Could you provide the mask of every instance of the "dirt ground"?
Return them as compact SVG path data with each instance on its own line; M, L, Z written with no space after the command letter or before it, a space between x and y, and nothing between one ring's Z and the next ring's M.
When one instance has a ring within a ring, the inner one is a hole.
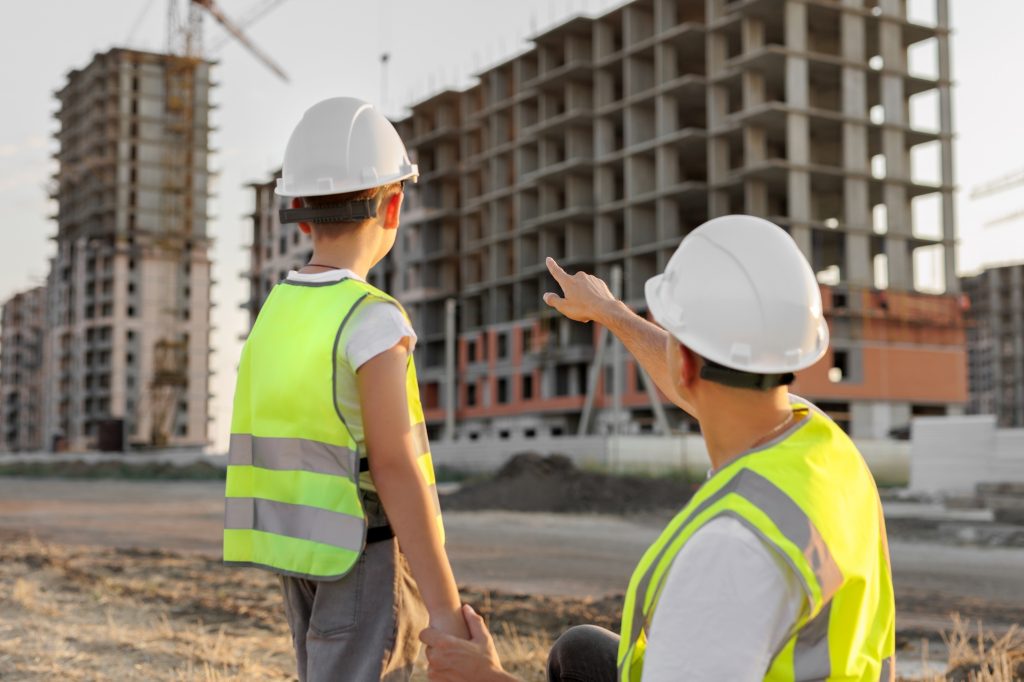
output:
M264 571L225 569L216 558L196 553L47 544L26 533L0 530L0 680L247 680L294 680L292 655L276 580ZM506 667L526 680L542 680L545 654L558 634L574 624L593 623L616 630L622 603L618 595L598 599L506 594L487 589L462 588L462 599L475 605L490 622ZM951 630L951 667L959 673L912 678L926 680L985 680L1008 682L1024 671L1024 637L1012 629L1003 638L989 637L984 647L1006 671L1002 676L969 677L978 668L973 626L970 622L954 629L948 621L944 629ZM910 646L918 638L936 634L901 630L897 640L902 654L913 661L928 657L927 650ZM425 680L422 655L415 680ZM918 594L921 604L942 595ZM934 661L936 672L948 667L941 661ZM943 645L932 650L946 657ZM899 598L904 609L908 601L905 595Z
M25 533L0 530L0 680L294 680L292 654L276 579L264 571L228 569L215 558L192 553L47 544ZM508 666L528 679L538 679L549 644L565 628L585 622L617 628L619 600L611 597L598 600L500 594L490 590L466 588L462 596L492 622Z
M261 571L225 569L218 560L222 507L222 484L215 482L70 481L0 478L0 680L221 680L291 680L291 654L275 580ZM590 622L614 627L631 568L665 521L656 513L623 516L461 510L447 513L448 548L458 579L467 585L463 597L487 616L499 637L505 659L528 679L537 679L551 640L571 624ZM920 674L922 657L944 670L947 649L938 632L951 629L950 613L981 621L999 636L1016 637L1013 624L1024 623L1024 549L940 545L894 536L892 546L898 611L901 674ZM977 641L965 635L949 651L960 656ZM986 678L1006 682L1011 676Z

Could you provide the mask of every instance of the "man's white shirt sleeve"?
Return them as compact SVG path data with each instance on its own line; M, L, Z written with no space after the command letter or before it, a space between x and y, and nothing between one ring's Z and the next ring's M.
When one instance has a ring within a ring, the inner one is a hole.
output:
M642 682L702 681L761 682L774 656L786 642L806 603L806 595L794 571L751 531L733 517L718 517L702 527L688 540L670 568L649 629Z
M372 358L408 339L408 352L413 353L417 338L415 332L397 306L386 301L373 301L365 304L358 309L348 323L351 327L351 331L347 336L345 356L350 367L355 371Z

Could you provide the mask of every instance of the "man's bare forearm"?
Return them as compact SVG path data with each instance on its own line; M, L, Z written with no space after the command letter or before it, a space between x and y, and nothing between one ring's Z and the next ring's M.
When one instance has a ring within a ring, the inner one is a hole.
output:
M687 402L678 397L669 372L666 350L669 335L664 329L638 315L619 300L607 304L599 317L595 321L604 324L623 344L642 366L658 387L673 403L692 415L694 410Z

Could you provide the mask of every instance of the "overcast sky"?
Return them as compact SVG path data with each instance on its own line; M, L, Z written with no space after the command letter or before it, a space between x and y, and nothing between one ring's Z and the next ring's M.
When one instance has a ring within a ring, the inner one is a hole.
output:
M251 38L289 72L291 83L283 83L232 41L211 56L217 58L212 168L216 173L209 231L213 238L215 322L212 389L215 394L211 435L218 448L226 444L234 370L247 317L237 306L248 294L239 274L246 269L251 193L244 184L265 178L280 162L290 130L307 107L324 97L347 94L382 103L391 115L444 86L468 85L472 74L526 47L526 37L578 13L597 14L620 3L614 0L391 0L387 2L347 2L335 0L288 0L247 30ZM35 0L8 4L0 30L0 92L5 93L0 134L0 216L3 226L0 260L0 300L45 280L55 227L45 187L54 170L55 92L64 84L68 70L85 66L94 54L118 45L163 51L168 0ZM966 196L974 185L1024 167L1024 55L1019 27L1024 26L1024 3L1019 0L951 0L953 24L954 122L957 138L955 150L960 272L974 271L992 263L1024 260L1024 217L985 228L985 222L1024 210L1024 188L976 202ZM266 0L219 0L227 15L241 17ZM934 17L931 0L909 0L911 14L926 21ZM934 59L924 52L912 55L911 67L926 73L934 68ZM382 94L379 55L391 53L387 92ZM224 33L208 18L205 23L207 46L220 43ZM923 179L935 174L926 149L915 161ZM923 121L934 120L935 103L923 99L916 108Z

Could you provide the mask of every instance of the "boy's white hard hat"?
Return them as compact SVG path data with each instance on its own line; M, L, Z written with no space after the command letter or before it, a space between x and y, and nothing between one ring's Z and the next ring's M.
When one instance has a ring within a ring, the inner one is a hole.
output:
M668 263L664 273L648 279L645 289L646 301L655 320L683 344L702 357L729 368L753 374L787 374L811 366L825 354L830 337L823 313L820 291L810 265L790 236L775 224L753 216L730 215L709 220L685 237Z
M292 133L287 144L281 177L277 181L275 193L280 196L299 197L319 196L358 191L410 179L415 181L419 175L417 165L410 162L406 149L393 125L369 103L351 97L339 97L323 100L308 109Z

